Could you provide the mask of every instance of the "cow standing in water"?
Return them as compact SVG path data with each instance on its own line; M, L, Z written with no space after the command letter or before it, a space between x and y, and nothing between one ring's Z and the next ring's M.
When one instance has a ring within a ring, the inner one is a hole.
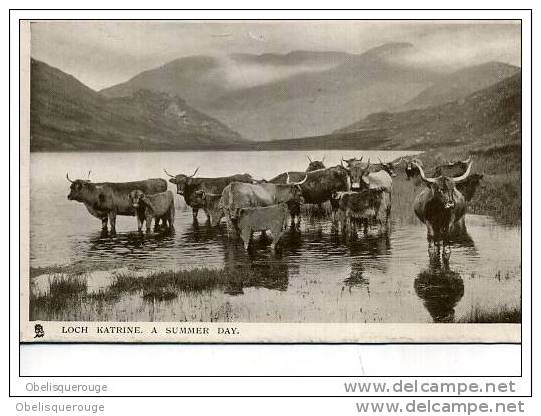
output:
M423 168L418 165L416 165L419 170L421 179L427 187L415 197L413 209L416 215L426 226L427 230L428 250L431 257L439 257L441 245L443 246L442 255L442 259L448 263L451 251L450 246L450 233L456 229L465 229L464 218L466 211L466 200L462 193L457 189L457 185L465 182L470 174L472 163L470 160L465 173L458 177L453 177L441 176L434 178L427 178L424 173Z
M152 195L147 195L140 190L135 190L130 192L129 197L132 205L136 211L138 230L140 233L144 222L146 222L146 232L150 234L152 218L154 219L155 225L155 231L157 231L159 227L159 221L162 220L164 226L172 230L174 229L174 221L175 213L174 196L172 192L168 190L164 192Z
M365 235L368 231L368 227L370 223L377 223L379 226L379 231L384 233L388 231L390 211L390 194L383 189L365 189L359 192L348 191L340 193L339 206L337 221L342 232L347 237L356 237L358 225L363 227Z
M272 240L271 249L276 252L276 246L280 240L284 232L286 225L288 213L288 209L285 203L263 207L243 208L239 210L238 217L238 229L246 250L248 249L252 239L253 232L261 231L264 232L268 230L271 232Z
M71 183L70 187L70 191L67 198L84 204L90 214L98 218L102 221L102 232L107 232L108 221L109 222L111 235L116 233L116 215L135 216L135 210L131 203L129 196L130 192L137 189L141 190L148 195L166 191L167 189L167 182L163 179L158 178L139 181L118 183L107 182L97 183L93 183L89 180L81 180L83 179L71 180L66 173L66 179Z
M290 206L291 203L298 203L302 202L302 193L300 187L304 181L298 183L284 184L261 183L257 184L251 184L234 182L227 186L222 193L219 203L219 215L225 216L231 230L235 233L239 232L238 225L238 217L240 209L254 207L264 207L284 203Z
M184 174L171 175L164 168L164 172L170 177L169 182L177 186L177 194L184 197L186 204L192 208L193 221L197 223L197 217L199 209L203 209L207 216L207 220L210 221L210 217L206 206L201 198L194 198L195 192L202 190L210 194L221 194L226 186L233 182L251 183L254 181L250 174L238 174L226 177L204 178L194 178L199 168L197 168L193 174L189 176Z

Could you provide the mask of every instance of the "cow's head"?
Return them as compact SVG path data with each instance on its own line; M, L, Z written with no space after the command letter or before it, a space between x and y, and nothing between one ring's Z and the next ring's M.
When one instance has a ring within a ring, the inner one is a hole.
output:
M416 165L418 169L422 180L428 186L432 192L433 198L440 202L444 209L454 209L456 201L455 198L456 193L455 190L457 184L460 184L467 180L471 170L472 163L471 160L466 171L462 176L453 178L453 177L440 176L435 178L428 178L425 176L422 166Z
M129 193L129 197L130 203L133 207L137 209L140 206L146 205L150 205L150 202L144 192L140 190L133 190Z
M71 180L68 174L66 174L66 178L70 184L70 191L67 197L69 201L70 200L74 200L79 202L83 202L88 201L94 196L95 187L88 178L85 180L81 179Z
M352 167L360 165L362 162L363 158L362 155L360 159L355 158L345 159L341 158L341 164L343 167L343 162L347 163L346 164L346 168L348 169L351 169Z
M309 162L309 164L306 170L306 172L309 172L322 169L325 169L325 167L324 163L325 157L320 161L314 160L311 159L308 155L306 156Z
M400 161L395 164L396 163L390 162L383 163L380 158L379 160L379 164L380 168L388 173L391 177L395 177L397 176L395 168L399 165Z
M419 171L418 166L423 167L423 166L422 162L418 159L413 159L408 161L407 160L406 165L405 172L408 180L415 177L419 175Z
M165 170L167 169L163 169L166 174L170 177L169 182L176 185L177 189L177 194L181 195L185 195L186 189L190 187L192 183L192 179L198 171L199 167L193 172L193 174L189 176L184 174L172 175Z
M370 171L370 159L366 165L359 163L354 164L350 166L349 170L349 174L351 182L351 190L359 190L368 188L369 183L366 177Z
M304 199L303 198L303 184L305 184L308 179L309 175L307 174L306 174L303 180L295 183L291 183L292 197L293 200L298 202L303 203Z

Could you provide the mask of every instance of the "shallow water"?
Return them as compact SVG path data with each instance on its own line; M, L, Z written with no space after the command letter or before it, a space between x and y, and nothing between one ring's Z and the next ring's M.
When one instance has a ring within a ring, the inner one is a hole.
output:
M487 217L468 215L466 221L470 238L454 244L449 271L429 262L426 247L425 228L421 223L395 220L388 236L378 234L375 230L353 242L347 243L333 231L329 218L303 219L300 230L289 230L283 238L281 254L271 253L268 241L255 237L256 249L250 255L228 235L224 224L213 229L205 223L202 212L198 226L192 223L191 210L186 209L181 197L177 195L176 231L171 234L139 235L133 217L120 217L117 221L117 236L101 236L99 220L89 215L82 204L67 200L69 185L65 178L66 170L72 178L86 177L89 170L94 181L121 181L163 176L162 167L173 173L190 173L201 165L198 175L211 177L246 172L257 178L270 178L285 170L304 170L307 164L304 152L181 152L175 153L43 153L31 155L31 267L36 268L58 265L86 268L87 291L105 290L115 279L115 275L130 269L142 273L160 270L176 270L201 267L232 270L247 266L254 277L240 287L221 286L198 292L179 291L172 300L148 301L138 292L130 292L112 300L73 303L68 307L53 311L38 308L32 312L35 319L170 321L186 320L207 321L292 322L429 322L467 319L473 309L488 310L519 307L521 282L520 228L499 225ZM325 153L327 166L339 163L339 158L362 154L373 159L391 160L399 156L399 152L327 152L311 152L312 158L320 158ZM34 277L31 286L34 293L46 292L51 277L45 273Z

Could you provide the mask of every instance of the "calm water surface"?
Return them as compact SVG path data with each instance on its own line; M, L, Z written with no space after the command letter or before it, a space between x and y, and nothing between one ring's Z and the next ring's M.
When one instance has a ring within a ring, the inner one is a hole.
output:
M68 171L71 178L86 178L89 169L93 181L124 181L163 176L162 167L173 173L190 173L200 166L198 175L208 177L247 172L256 178L270 178L286 170L305 170L307 163L304 152L193 152L161 153L41 153L31 155L31 206L30 263L32 268L60 265L82 266L92 271L86 274L88 290L103 290L115 280L115 274L128 270L143 274L158 270L176 270L203 267L235 269L248 266L256 277L243 287L220 287L201 292L179 292L175 299L149 302L138 293L127 293L117 299L96 304L83 304L45 316L38 313L38 319L193 321L308 322L426 322L459 320L468 317L474 308L485 310L520 306L521 267L520 258L520 228L501 226L488 217L468 215L467 222L470 239L454 245L449 270L443 271L428 262L425 227L417 221L394 221L391 233L386 237L374 231L352 243L347 243L333 232L329 218L303 220L299 231L290 230L284 237L282 253L278 255L271 253L268 242L256 236L256 250L250 254L228 236L225 225L212 229L206 223L202 212L198 226L192 223L191 212L178 194L174 234L138 235L134 217L118 217L116 237L103 237L100 232L100 221L89 215L82 204L67 200L69 185L64 176ZM375 159L392 160L403 152L373 152L323 151L310 153L313 158L320 159L325 154L327 167L338 163L342 154L345 158L361 154ZM50 275L37 273L30 283L34 292L46 290Z

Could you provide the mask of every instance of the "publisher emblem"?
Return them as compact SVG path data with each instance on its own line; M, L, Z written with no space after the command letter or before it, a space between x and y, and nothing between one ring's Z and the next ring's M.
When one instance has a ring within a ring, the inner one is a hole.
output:
M35 332L35 337L33 338L39 338L44 337L44 330L42 325L40 324L35 324L34 328Z

